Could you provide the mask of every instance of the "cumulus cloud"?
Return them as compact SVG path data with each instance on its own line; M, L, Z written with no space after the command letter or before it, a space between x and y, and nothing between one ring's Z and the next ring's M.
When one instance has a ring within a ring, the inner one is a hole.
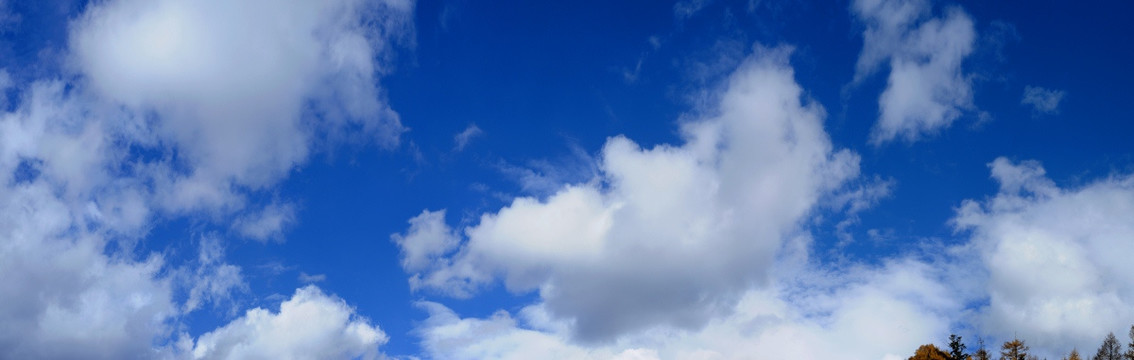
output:
M402 251L401 264L406 271L417 272L425 270L442 256L458 246L460 239L448 225L445 221L445 210L437 211L430 211L426 210L419 215L409 220L410 227L405 234L395 234L390 237L399 247Z
M181 263L170 253L148 253L139 249L161 249L161 244L140 245L157 222L180 216L232 224L231 215L249 205L245 194L272 186L305 160L318 141L354 141L352 133L364 134L367 142L395 146L402 127L374 82L385 72L391 45L407 36L413 2L316 1L279 3L263 1L120 1L94 2L71 23L67 55L70 72L56 79L31 80L3 89L19 101L0 114L0 280L0 358L146 358L181 355L171 334L183 317L205 305L227 300L244 287L239 268L225 263L220 239L205 236L198 253ZM330 333L321 338L356 356L359 343L371 348L385 336L351 319L339 340ZM270 206L239 227L251 237L274 233L291 218L287 206ZM294 303L301 313L309 302L327 305L314 290L304 290Z
M56 82L39 82L25 90L23 100L14 112L0 115L0 206L0 280L0 334L0 358L134 358L151 351L152 340L167 335L169 330L166 320L178 313L173 297L173 284L161 275L165 259L157 253L139 260L129 256L110 256L103 251L112 238L129 238L143 232L148 210L135 202L137 193L129 189L130 181L110 182L105 162L117 154L107 150L105 131L101 124L84 123L80 114L84 109L62 95L63 84ZM98 117L98 111L89 111L86 116ZM128 247L128 241L121 241L119 246Z
M544 289L563 269L556 263L585 258L587 266L603 268L602 260L587 259L587 252L562 254L566 249L550 248L563 241L552 239L536 261L547 264L548 281L538 277L541 299L516 313L501 311L486 318L464 317L437 303L420 304L431 316L420 328L426 355L442 359L546 357L582 359L635 358L660 359L819 358L902 359L922 343L943 341L949 333L969 331L993 340L1016 336L1028 340L1037 355L1057 358L1071 348L1090 349L1108 332L1125 330L1134 320L1129 304L1134 303L1134 270L1126 255L1133 251L1134 226L1126 216L1134 212L1134 174L1116 174L1075 187L1061 187L1047 177L1043 167L1036 161L1014 162L1001 157L988 165L1000 188L990 199L963 201L952 221L962 242L952 247L927 245L916 256L881 259L882 265L824 264L807 260L807 239L787 240L775 257L767 284L746 287L729 309L698 327L675 328L660 320L599 342L578 341L580 317L564 316ZM484 215L480 225L466 228L467 242L449 261L442 259L438 268L453 274L475 274L475 267L460 268L486 219L504 219L517 209L531 211L527 224L565 224L565 228L586 229L566 215L577 213L569 206L555 213L534 211L528 208L557 201L554 196L545 202L516 203L496 214ZM530 265L501 264L485 278L468 277L466 281L488 281L494 273L509 282L540 269ZM624 298L607 298L611 302L634 297L633 293L652 284L643 276L636 288L592 288L592 293L613 292ZM682 285L669 273L659 273L655 279L669 286ZM511 243L516 258L531 256L532 250L515 250L522 245ZM574 242L587 244L586 233L575 232ZM602 247L581 248L601 253L613 244L604 242ZM685 246L682 250L700 257L695 246ZM530 273L517 275L509 266L524 268ZM647 307L648 301L630 300L634 304ZM638 258L659 259L656 252ZM619 259L635 267L631 256ZM591 271L595 278L611 275ZM664 259L669 266L682 266Z
M410 2L388 1L373 3L351 0L278 2L253 0L243 1L123 0L95 4L72 24L70 42L74 66L94 94L144 114L157 113L157 120L145 124L149 139L176 149L173 160L190 170L168 172L165 193L178 194L163 199L163 206L176 210L232 205L236 187L262 188L284 177L292 168L305 162L317 134L335 138L355 133L385 146L396 145L403 128L396 113L386 105L376 77L388 70L377 59L387 58L391 41L398 39L409 20Z
M1127 329L1134 320L1134 263L1129 262L1128 255L1134 251L1134 225L1128 215L1134 212L1134 175L1116 175L1095 181L1076 188L1062 188L1046 177L1044 170L1037 161L1015 162L1000 157L990 164L992 175L1001 185L997 196L983 201L968 200L958 209L955 221L957 229L971 234L971 245L987 274L986 287L988 304L982 309L980 326L988 333L1014 333L1054 355L1072 348L1092 349L1107 332Z
M25 89L23 102L12 112L0 115L0 196L0 236L4 245L0 247L0 294L5 300L0 306L0 358L80 358L103 359L147 358L174 351L169 345L174 320L206 304L229 299L229 293L243 286L238 267L223 262L223 252L216 239L203 238L197 259L183 266L168 264L166 256L156 253L135 255L135 245L147 232L152 217L149 205L150 190L112 163L123 156L110 139L115 130L114 113L63 93L62 82L38 82Z
M388 340L386 334L367 320L356 315L353 309L340 299L326 295L316 287L308 286L297 290L293 296L281 304L277 313L261 308L251 309L243 316L222 327L201 336L192 347L191 358L196 359L375 359L379 357L378 347Z
M502 311L485 318L462 318L444 306L434 303L420 304L431 315L422 325L423 346L428 356L439 359L521 359L535 357L551 359L863 359L903 359L927 339L942 338L948 333L949 315L961 306L950 300L939 270L919 261L897 260L876 268L849 269L839 275L812 269L781 278L768 287L747 291L735 305L731 315L711 320L705 327L690 332L654 328L604 344L588 345L573 342L568 332L569 324L555 319L543 304L528 306L515 315Z
M954 7L946 8L943 14L934 15L929 0L857 0L852 6L853 12L865 26L863 47L856 66L855 84L875 73L885 63L890 70L886 87L879 99L880 116L872 131L870 142L877 145L899 138L911 142L926 134L931 134L948 127L967 110L973 109L971 77L963 72L962 61L973 52L975 33L973 22L963 10Z
M1058 113L1058 107L1066 92L1059 90L1055 90L1034 86L1026 86L1021 100L1021 104L1031 106L1035 114L1053 114Z
M700 119L682 123L683 144L643 148L624 136L609 138L600 155L600 178L593 182L567 185L545 199L521 197L497 212L482 215L478 223L460 230L464 243L423 267L420 248L432 249L431 255L445 250L454 241L442 224L425 227L414 223L405 235L398 235L413 286L466 297L499 278L513 292L537 291L550 316L572 323L572 334L583 341L605 341L626 333L661 325L693 330L732 310L748 287L767 283L769 270L787 240L807 238L799 226L819 201L858 174L858 156L848 151L834 149L821 124L825 113L818 105L804 101L787 63L790 49L758 49L730 77L714 110ZM417 237L428 240L427 246L413 243Z

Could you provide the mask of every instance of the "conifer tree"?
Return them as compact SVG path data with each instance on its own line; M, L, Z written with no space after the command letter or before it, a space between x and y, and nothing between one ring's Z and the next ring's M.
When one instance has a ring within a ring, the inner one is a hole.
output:
M1128 348L1125 354L1126 360L1134 360L1134 325L1132 325L1129 332L1130 342L1127 346Z
M983 339L978 337L978 349L972 356L972 360L992 360L991 355L986 349Z
M1083 360L1077 351L1077 349L1073 349L1068 356L1063 358L1063 360Z
M1123 360L1122 347L1113 333L1109 333L1098 350L1094 359L1097 360Z
M950 360L965 360L970 356L965 353L966 345L962 341L962 337L954 334L951 334L949 338L950 342L949 343L950 353L949 351Z
M1023 340L1018 339L1014 339L1006 342L1002 345L1000 360L1028 360L1028 356L1027 352L1029 348Z

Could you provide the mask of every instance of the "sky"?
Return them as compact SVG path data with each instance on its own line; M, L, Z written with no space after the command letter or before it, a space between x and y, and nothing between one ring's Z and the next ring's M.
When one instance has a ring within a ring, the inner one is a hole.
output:
M442 0L158 0L48 1L0 0L0 358L71 359L906 359L920 344L946 345L950 334L962 335L971 350L1020 337L1041 357L1058 358L1074 348L1090 353L1110 331L1125 339L1134 317L1134 155L1131 98L1134 28L1124 2L867 0L494 1Z

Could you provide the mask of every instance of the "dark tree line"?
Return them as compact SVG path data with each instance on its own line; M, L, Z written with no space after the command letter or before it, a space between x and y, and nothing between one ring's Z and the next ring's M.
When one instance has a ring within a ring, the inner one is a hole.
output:
M978 345L976 351L972 353L966 353L967 347L960 336L954 334L949 337L947 352L932 344L921 345L909 360L994 360L991 353L986 349L983 339L978 339ZM1108 334L1094 356L1086 359L1081 356L1076 348L1061 360L1134 360L1134 326L1131 326L1129 333L1129 341L1124 352L1123 346L1113 333ZM1013 339L1003 343L999 352L999 357L995 360L1038 360L1037 356L1029 354L1030 348L1023 339Z

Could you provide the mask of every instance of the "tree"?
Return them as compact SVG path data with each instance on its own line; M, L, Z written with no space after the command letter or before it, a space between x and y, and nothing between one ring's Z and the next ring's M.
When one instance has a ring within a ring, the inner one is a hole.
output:
M991 355L986 349L983 339L978 337L978 349L972 356L972 360L991 360Z
M1029 348L1023 340L1017 339L1012 339L1014 340L1005 342L1002 346L1000 360L1028 360L1028 356L1027 352Z
M992 360L991 355L987 350L983 349L978 349L973 355L972 353L971 359L976 360Z
M1130 342L1127 346L1128 348L1125 354L1126 360L1134 360L1134 325L1132 325L1129 332Z
M915 352L915 355L909 358L909 360L950 360L949 354L939 349L935 345L929 344L920 346Z
M962 337L954 334L951 334L949 338L949 346L950 350L949 355L950 355L949 359L954 360L965 360L970 356L965 353L966 345L962 341Z
M1079 354L1076 349L1073 349L1070 354L1066 357L1063 358L1063 360L1083 360Z
M1100 347L1094 358L1096 360L1123 360L1122 346L1118 341L1113 333L1109 333Z

